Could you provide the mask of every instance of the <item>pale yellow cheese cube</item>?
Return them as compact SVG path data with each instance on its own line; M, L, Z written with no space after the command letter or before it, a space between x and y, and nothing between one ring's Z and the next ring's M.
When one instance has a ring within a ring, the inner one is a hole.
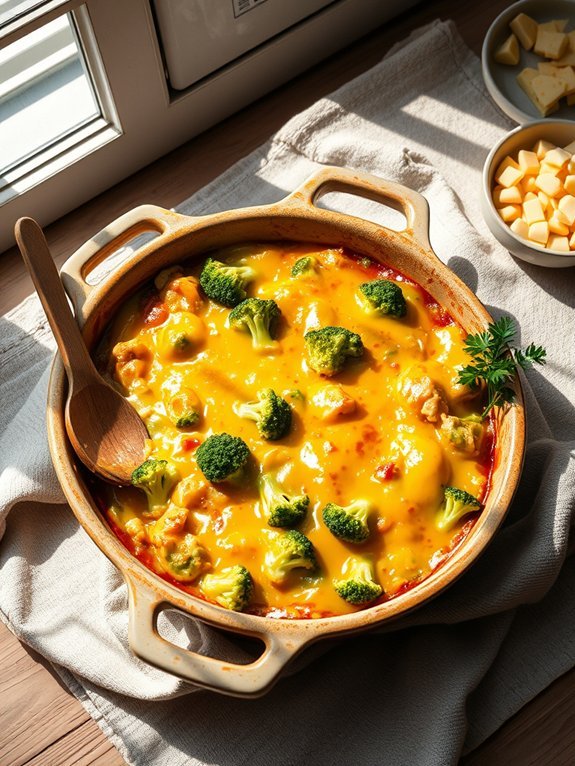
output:
M540 103L532 87L533 80L538 76L538 70L532 68L526 67L516 77L518 85L521 87L542 115L546 116L547 112L546 108Z
M537 193L537 187L535 181L535 176L530 175L525 177L521 182L521 186L524 194L531 192Z
M558 200L557 207L555 213L557 220L569 226L570 225L569 221L569 217L559 208L559 202Z
M528 224L530 225L536 222L545 220L544 212L540 201L537 196L532 199L525 199L523 206L523 217Z
M539 174L545 174L558 175L561 169L561 168L542 161L540 165L540 169Z
M568 194L560 199L558 208L561 212L566 218L569 225L572 226L575 221L575 196Z
M566 26L567 26L568 20L554 20L547 22L541 23L537 26L540 28L548 31L563 32Z
M507 205L498 209L499 214L504 221L509 223L518 218L521 217L522 211L521 205Z
M562 252L569 252L569 240L567 236L562 236L555 234L550 234L547 244L548 248Z
M554 175L545 173L540 173L535 179L535 183L538 189L550 197L554 197L561 191L562 187L561 180Z
M535 199L538 199L537 193L535 189L535 192L529 192L525 193L524 198L524 202Z
M533 149L533 150L537 156L540 161L543 159L547 152L556 147L551 143L544 140L538 140Z
M537 100L546 111L556 105L556 102L565 94L565 86L564 82L556 77L547 75L542 75L538 74L531 82L531 87Z
M541 204L545 214L546 214L546 209L549 207L550 203L550 197L546 194L544 192L540 191L541 192L538 192L537 196Z
M500 202L506 204L521 204L523 200L523 196L521 191L518 186L510 186L512 187L502 188L499 197Z
M554 61L555 65L559 67L571 66L575 65L575 50L569 50L559 58Z
M564 188L567 193L575 196L575 175L570 175L568 174L565 179L563 183Z
M554 62L539 62L537 65L538 71L540 74L544 74L554 76L556 76L557 72L557 67Z
M517 235L526 239L528 238L529 227L525 221L521 218L516 218L510 225L511 230Z
M529 225L528 236L529 239L539 244L546 245L549 235L549 227L547 221L539 221Z
M556 60L561 58L567 51L569 47L569 42L566 34L542 28L539 24L533 52L545 57Z
M502 186L507 187L516 186L519 181L523 178L523 171L510 165L496 178L497 182Z
M510 28L517 37L522 46L526 50L530 50L534 45L537 34L538 24L532 18L522 12L510 22Z
M551 165L561 169L572 157L570 153L559 147L556 147L547 152L544 158L544 163L547 165Z
M567 224L560 220L555 211L549 218L548 220L549 228L550 232L564 236L569 234L569 228Z
M506 65L516 65L519 63L520 57L519 45L516 36L512 33L496 51L493 58L499 63Z
M539 172L540 162L535 152L524 150L520 150L518 154L518 165L525 175L535 175Z
M554 76L561 80L565 84L564 93L567 96L575 93L575 72L572 66L566 66L564 67L555 67L556 70Z

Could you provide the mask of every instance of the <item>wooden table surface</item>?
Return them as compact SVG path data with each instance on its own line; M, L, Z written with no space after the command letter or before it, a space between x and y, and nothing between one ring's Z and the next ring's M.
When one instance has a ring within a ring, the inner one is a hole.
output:
M210 130L196 138L51 225L46 231L49 244L59 265L90 236L119 215L141 203L150 202L169 208L177 205L267 139L286 120L332 90L374 65L396 41L401 40L413 29L436 18L453 18L467 44L479 55L484 34L492 19L511 2L507 0L483 0L479 4L457 0L437 0L423 3ZM88 766L119 766L125 762L87 713L60 682L45 661L14 638L8 630L0 624L0 766ZM478 749L461 760L461 766L499 766L565 766L575 764L575 670L564 675L532 701ZM0 256L2 288L0 292L0 313L7 311L32 292L32 284L15 249Z

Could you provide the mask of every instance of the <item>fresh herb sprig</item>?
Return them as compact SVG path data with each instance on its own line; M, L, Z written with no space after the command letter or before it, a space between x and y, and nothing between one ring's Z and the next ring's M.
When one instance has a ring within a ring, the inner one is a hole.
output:
M458 382L475 390L484 382L487 388L487 404L482 414L485 418L493 407L498 407L515 400L515 393L510 384L517 372L518 366L524 370L533 364L545 364L546 351L543 347L530 344L524 351L510 346L517 332L513 321L510 317L503 317L494 323L490 324L485 332L467 336L464 349L473 358L473 363L462 368L459 373Z

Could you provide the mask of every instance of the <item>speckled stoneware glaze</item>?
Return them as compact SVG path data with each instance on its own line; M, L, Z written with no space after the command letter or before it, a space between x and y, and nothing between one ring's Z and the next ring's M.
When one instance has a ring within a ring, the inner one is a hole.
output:
M62 280L73 302L88 346L93 347L120 303L164 267L190 259L199 259L209 249L250 241L291 240L345 247L386 263L421 284L468 333L483 330L491 318L477 298L432 252L428 238L428 206L421 194L373 176L339 168L323 168L282 201L272 205L240 209L202 217L187 217L153 206L141 206L116 220L79 249L62 268ZM499 415L495 466L485 507L473 529L449 559L426 580L394 599L352 614L312 620L280 620L229 611L183 592L154 574L129 553L111 531L92 498L66 436L64 422L66 379L61 360L55 357L49 387L47 422L52 458L63 490L77 519L104 554L119 568L127 581L129 596L129 643L134 653L148 663L203 687L223 693L245 697L260 696L270 689L286 665L305 647L318 640L376 628L429 601L462 574L483 551L502 522L518 482L524 452L524 413L521 389L517 382L517 404ZM216 627L259 638L265 647L261 656L249 665L237 665L193 653L169 643L157 631L157 614L166 607L176 608ZM319 209L315 204L320 195L330 191L350 193L381 202L406 213L407 228L399 233L356 217ZM128 240L148 229L160 235L130 256L100 283L91 287L85 280L92 269Z

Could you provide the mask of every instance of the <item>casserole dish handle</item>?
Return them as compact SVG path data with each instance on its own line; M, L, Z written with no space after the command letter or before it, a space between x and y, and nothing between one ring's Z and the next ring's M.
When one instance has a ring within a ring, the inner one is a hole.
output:
M72 301L77 319L80 325L84 325L84 305L101 280L89 283L88 278L91 272L113 254L132 240L146 232L153 232L157 235L153 240L154 249L163 240L167 240L179 230L190 223L190 218L155 205L145 204L137 207L120 216L93 236L67 259L60 271L61 279L68 294ZM127 268L146 254L146 245L142 245L113 267L121 266Z
M136 581L125 572L129 596L128 641L134 654L149 664L203 688L238 697L257 697L267 692L277 679L283 669L311 639L305 630L294 622L282 626L282 634L269 629L259 634L250 632L246 634L263 641L265 647L263 652L254 662L244 665L213 658L173 644L160 635L157 628L157 617L163 609L177 609L176 605L159 598L157 593L142 583ZM247 633L241 627L242 614L225 610L230 632ZM221 609L206 603L207 609Z
M413 240L436 257L431 247L429 239L429 207L426 199L420 193L400 184L386 180L374 175L355 170L333 166L328 166L315 173L285 199L288 205L301 208L302 204L305 208L314 207L317 200L327 193L338 192L353 194L387 205L403 213L406 217L407 227L398 233Z

